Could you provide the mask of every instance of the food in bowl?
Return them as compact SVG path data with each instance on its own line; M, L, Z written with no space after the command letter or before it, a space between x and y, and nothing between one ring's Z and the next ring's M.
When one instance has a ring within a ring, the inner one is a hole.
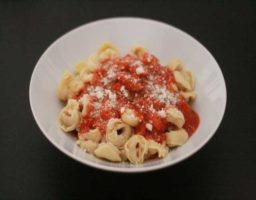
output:
M199 115L192 109L191 104L196 98L195 86L195 78L192 72L184 67L182 63L179 59L173 59L166 66L162 66L157 58L144 48L139 46L133 48L129 54L120 57L118 49L112 43L106 42L98 49L97 53L91 56L86 60L76 65L74 73L64 72L61 78L58 88L58 98L66 104L60 112L59 117L59 126L65 132L74 132L77 137L77 144L87 152L92 154L99 158L115 162L129 161L134 164L143 163L145 160L164 157L174 148L183 145L196 130L199 125Z

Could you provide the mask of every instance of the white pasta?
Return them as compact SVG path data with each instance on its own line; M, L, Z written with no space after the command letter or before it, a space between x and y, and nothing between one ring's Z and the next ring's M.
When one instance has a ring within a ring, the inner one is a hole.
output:
M87 71L88 73L87 68L88 67L86 62L84 61L82 61L78 63L75 67L75 71L78 75L79 74L84 71Z
M98 49L97 54L99 58L99 60L102 60L115 57L118 56L119 53L117 48L111 43L110 42L107 42L103 43L101 47Z
M177 85L180 90L186 91L190 91L194 89L195 85L195 79L191 71L187 70L184 70L180 71L174 71L174 77Z
M179 71L183 69L183 65L181 61L182 60L176 59L172 59L169 64L168 63L166 67L172 71Z
M186 68L183 72L185 75L185 77L189 82L191 86L191 90L193 90L195 87L195 78L192 72L193 71L191 71L187 69Z
M188 139L189 138L188 134L185 129L181 129L177 130L174 130L166 133L166 141L168 146L170 147L174 147L183 145Z
M99 143L102 137L100 131L99 132L98 128L94 129L92 129L87 132L84 137L86 140L90 140L94 142Z
M93 74L91 73L83 72L85 73L82 73L79 75L81 80L84 82L91 82L93 78Z
M70 89L69 92L69 98L71 98L71 95L75 93L76 92L77 92L82 88L84 84L82 80L77 76L70 82L69 89Z
M94 142L91 140L85 140L87 141L83 140L78 140L77 142L77 146L78 144L81 148L89 153L93 154L98 145L98 143Z
M120 156L120 152L117 147L116 147L112 144L109 142L107 143L101 143L94 152L94 153L97 157L109 160L115 162L120 162L122 160Z
M179 71L174 71L174 77L177 85L179 89L187 91L189 91L193 88L192 87L190 83L186 78L186 77L183 72Z
M59 115L59 123L60 127L64 132L68 132L76 129L77 126L80 120L79 104L76 100L70 99L67 104L61 111Z
M113 118L114 119L110 119L107 125L106 134L106 140L119 148L123 147L125 143L131 135L132 134L131 130L132 131L130 126L122 122L121 119L117 119Z
M183 127L184 123L185 123L185 119L183 113L181 111L174 107L170 106L166 111L166 118L168 122L170 122L175 125L179 128Z
M148 153L150 156L154 155L158 155L159 158L162 158L166 156L168 152L168 146L167 148L164 144L160 144L152 140L149 140L148 143Z
M187 102L195 100L196 96L196 92L195 91L185 92L182 91L180 92L181 96L185 97L184 98Z
M122 121L131 126L137 126L139 122L139 118L137 117L135 113L132 109L126 108L122 114L121 117Z
M139 57L141 57L143 54L147 52L147 51L144 47L138 46L134 46L131 51L133 54Z
M143 163L144 161L145 155L147 154L148 150L148 143L147 141L143 136L139 135L134 135L125 143L125 147L124 147L126 155L128 159L131 163L136 164Z
M58 87L57 94L58 98L63 101L66 101L68 99L70 92L70 83L73 81L74 77L70 72L64 72L62 76Z
M90 73L95 71L97 68L99 63L99 59L97 55L91 55L86 62L87 66L86 68L86 72L90 72Z

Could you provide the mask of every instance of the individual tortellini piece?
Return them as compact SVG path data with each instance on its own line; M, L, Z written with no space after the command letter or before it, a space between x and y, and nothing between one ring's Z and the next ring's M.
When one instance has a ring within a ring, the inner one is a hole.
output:
M78 63L75 68L75 71L77 75L80 79L81 81L86 82L90 82L92 80L93 76L93 74L91 72L92 70L86 62L82 61L83 62Z
M101 47L98 49L97 54L99 58L99 60L102 60L115 57L118 56L119 53L117 48L111 43L110 42L107 42L103 43Z
M75 71L78 75L79 74L83 71L85 71L83 70L87 71L87 67L88 67L87 63L84 61L82 61L78 63L75 67Z
M110 119L107 125L106 134L106 139L109 143L110 142L119 148L123 147L125 143L131 135L132 134L132 130L131 127L123 122L122 121L121 119L111 118L113 119Z
M70 85L71 83L74 79L74 75L69 72L64 72L62 75L58 88L57 93L58 98L63 101L66 101L68 99L70 92Z
M174 107L171 106L167 108L166 113L166 118L168 122L170 122L175 125L179 128L183 127L184 123L185 123L185 119L183 113L181 111Z
M78 147L79 146L84 150L89 153L93 154L98 145L98 143L91 140L78 140L77 143Z
M82 116L85 116L86 115L88 110L88 106L90 102L89 95L87 94L85 94L81 97L83 98L80 98L79 102L82 106Z
M81 80L84 82L91 82L93 78L93 74L91 73L82 73L79 75Z
M181 70L183 71L175 71L173 72L175 81L179 89L185 91L190 91L194 89L195 85L195 79L191 71L185 70Z
M160 158L162 158L166 156L168 152L169 148L168 150L168 147L163 144L160 144L152 140L149 140L148 143L148 152L149 156L156 155Z
M133 54L138 57L141 57L144 53L148 52L146 51L148 50L143 47L139 46L134 46L131 51L132 53Z
M182 91L180 92L181 96L185 97L184 98L187 102L195 100L196 96L196 92L195 91L185 92Z
M70 82L69 89L69 98L70 98L73 96L71 95L77 92L82 88L83 88L84 84L82 80L77 76L75 76L75 78Z
M102 137L102 136L98 128L94 129L92 129L87 132L84 137L86 140L90 140L94 142L99 143Z
M99 60L98 55L91 55L86 62L87 66L85 70L84 71L88 73L94 72L97 68L99 64Z
M176 84L174 83L171 84L171 89L176 92L180 91L179 90Z
M173 59L169 62L171 63L168 63L166 67L172 71L181 71L183 69L183 65L180 59Z
M123 114L122 112L121 117L122 121L131 126L133 126L133 127L138 125L140 120L139 119L137 115L136 117L136 112L135 114L134 110L127 108L125 108Z
M188 83L189 82L191 86L191 90L193 90L195 87L195 77L192 72L191 70L185 69L184 68L183 72L186 79L187 81L188 79Z
M114 162L118 162L122 161L120 154L120 152L117 147L112 144L113 143L108 142L106 143L100 143L96 150L95 149L94 153L97 157L109 160Z
M145 155L147 154L148 150L148 143L146 139L143 136L136 134L131 137L130 138L125 144L124 148L126 155L128 159L131 163L136 164L143 163L144 161Z
M181 146L182 145L188 140L189 136L186 130L184 129L180 129L178 130L174 130L166 133L166 141L168 146L171 147Z
M75 100L74 99L70 99L67 104L61 111L59 115L59 125L61 129L65 132L69 132L70 131L75 130L80 121L79 103Z

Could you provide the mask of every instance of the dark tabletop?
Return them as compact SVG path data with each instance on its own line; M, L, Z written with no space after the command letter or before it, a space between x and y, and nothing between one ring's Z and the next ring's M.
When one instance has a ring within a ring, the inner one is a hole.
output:
M89 195L100 198L147 199L161 197L161 199L256 199L256 121L255 93L256 89L255 78L256 58L256 33L253 28L256 24L256 1L178 1L142 1L138 0L126 1L117 0L73 1L20 1L0 1L0 78L1 84L0 107L0 199L89 199ZM41 133L32 116L29 104L28 91L31 74L34 67L41 54L53 41L66 32L82 24L95 20L114 16L136 16L156 19L173 25L189 33L205 45L215 57L219 64L225 77L228 95L226 112L223 120L215 135L207 145L192 157L174 166L158 171L148 173L127 175L100 171L81 164L69 158L56 149Z

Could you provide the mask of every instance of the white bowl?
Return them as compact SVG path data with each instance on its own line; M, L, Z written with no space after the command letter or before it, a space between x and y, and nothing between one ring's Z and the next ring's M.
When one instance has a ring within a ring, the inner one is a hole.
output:
M205 145L214 134L222 119L225 110L226 102L226 88L224 79L221 70L214 58L207 49L194 38L180 30L170 25L152 20L137 18L114 18L96 21L79 27L69 32L55 41L43 54L36 65L31 78L29 95L32 112L37 123L43 133L52 144L68 156L80 162L93 167L106 170L120 172L142 172L159 169L165 167L170 166L187 158L196 152ZM142 45L148 49L160 59L161 63L166 64L171 58L178 57L183 61L186 67L190 68L194 73L197 80L196 89L198 96L194 104L194 109L199 113L201 121L198 129L186 144L169 153L165 159L148 161L143 164L138 165L134 165L126 163L113 163L101 160L82 151L75 143L75 138L71 135L62 132L58 126L57 117L62 105L56 96L56 88L62 74L65 70L73 70L76 63L80 60L85 59L97 49L103 41L111 41L118 47L123 54L128 52L133 45L138 44Z

